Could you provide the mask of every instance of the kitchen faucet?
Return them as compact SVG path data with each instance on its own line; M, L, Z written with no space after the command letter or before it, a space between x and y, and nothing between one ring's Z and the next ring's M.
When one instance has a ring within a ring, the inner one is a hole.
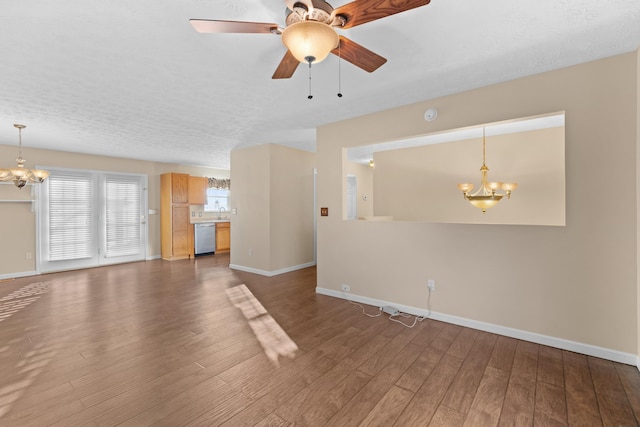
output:
M221 215L224 208L221 205L218 210L219 210L219 214L217 218L219 220L221 220L222 219L222 215Z

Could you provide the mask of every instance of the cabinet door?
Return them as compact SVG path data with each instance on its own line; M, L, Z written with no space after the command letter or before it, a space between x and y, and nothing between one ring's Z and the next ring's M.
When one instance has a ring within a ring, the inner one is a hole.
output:
M216 252L224 252L230 250L230 223L226 222L227 223L216 223Z
M208 179L205 177L197 177L189 176L189 204L194 205L205 205L207 202L207 194Z
M188 188L189 190L189 175L187 174L172 173L171 178L172 203L177 204L187 204L189 201L188 196L189 198Z
M190 238L189 234L190 230L189 215L189 206L172 206L172 224L173 256L188 256L190 253Z

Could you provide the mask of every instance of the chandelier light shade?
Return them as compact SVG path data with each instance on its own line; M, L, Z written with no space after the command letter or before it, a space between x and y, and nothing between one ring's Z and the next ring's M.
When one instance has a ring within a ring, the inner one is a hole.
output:
M327 24L322 22L311 20L305 20L290 25L285 28L282 34L282 42L289 50L294 57L301 63L317 63L323 61L333 49L337 48L339 41L339 37L335 30Z
M483 148L483 162L480 169L481 175L481 180L480 187L473 193L471 193L475 185L469 183L461 183L457 185L459 190L463 192L464 198L470 202L475 207L481 209L484 214L488 209L497 205L505 195L509 200L512 192L518 187L518 183L489 182L488 177L488 173L489 169L486 165L486 150L485 129L483 128L482 146ZM504 193L499 192L500 188Z
M27 126L20 124L14 124L14 127L18 129L19 137L19 145L18 158L16 159L17 167L6 169L0 169L0 181L13 181L16 187L22 188L29 183L40 183L47 179L49 172L44 170L28 169L24 167L25 160L22 156L22 130Z

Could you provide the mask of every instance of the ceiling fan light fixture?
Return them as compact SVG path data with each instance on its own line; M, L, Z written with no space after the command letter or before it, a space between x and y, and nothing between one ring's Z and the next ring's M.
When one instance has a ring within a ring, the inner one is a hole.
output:
M331 51L337 47L339 42L339 38L335 30L325 23L311 20L307 20L292 24L285 28L282 34L282 42L289 50L294 57L301 63L318 63L325 59Z

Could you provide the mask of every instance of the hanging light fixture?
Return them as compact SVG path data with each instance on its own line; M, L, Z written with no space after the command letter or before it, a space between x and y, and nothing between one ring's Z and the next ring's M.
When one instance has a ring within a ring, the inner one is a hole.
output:
M22 139L21 135L22 131L26 126L21 124L14 124L14 127L18 129L19 135L19 145L18 158L16 159L17 167L6 169L0 169L0 181L13 181L17 188L22 188L29 183L41 183L49 176L49 172L44 170L33 170L25 168L24 165L25 161L22 156Z
M458 189L463 192L465 199L469 201L472 205L480 209L485 213L487 209L496 206L505 195L510 199L511 192L517 188L518 184L516 183L488 182L488 173L489 169L486 165L485 159L486 153L485 128L483 126L483 135L482 139L483 153L483 162L480 169L481 175L481 182L480 187L475 193L469 193L473 190L474 185L470 183L462 183L458 184ZM501 188L505 193L498 193Z
M285 28L282 34L282 42L299 62L307 64L317 63L323 61L334 48L338 47L339 39L338 35L334 29L326 23L308 19L290 25Z

